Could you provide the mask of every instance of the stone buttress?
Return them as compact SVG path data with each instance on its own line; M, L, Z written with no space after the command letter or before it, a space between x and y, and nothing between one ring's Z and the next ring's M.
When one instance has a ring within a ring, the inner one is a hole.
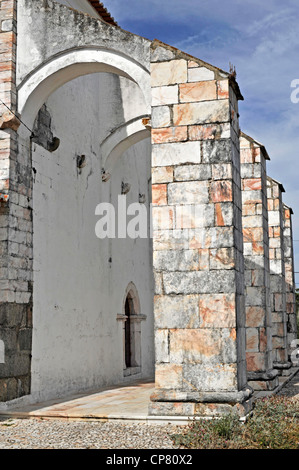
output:
M284 238L284 248L285 270L286 294L286 312L287 316L286 320L287 324L287 342L288 356L290 361L290 356L296 346L297 334L297 323L296 304L295 287L294 264L293 239L292 230L292 216L293 212L291 208L284 204L283 203L284 217L284 228L283 232Z
M269 241L268 226L266 162L269 158L265 148L241 131L240 140L241 171L242 185L242 217L244 248L245 280L246 339L246 358L249 384L256 390L271 390L276 388L278 384L277 371L273 370L272 349L272 327L270 297Z
M267 176L268 221L269 225L269 247L270 269L270 286L271 298L272 320L273 365L281 374L292 366L288 361L287 340L286 305L285 259L284 248L283 218L284 216L283 211L282 194L284 191L282 184Z
M243 99L233 76L156 41L152 44L151 71L152 97L152 171L154 271L155 277L155 299L154 303L156 362L155 391L151 397L150 415L208 415L225 412L235 407L241 415L250 409L251 388L247 386L245 347L244 275L243 256L238 111L237 99Z

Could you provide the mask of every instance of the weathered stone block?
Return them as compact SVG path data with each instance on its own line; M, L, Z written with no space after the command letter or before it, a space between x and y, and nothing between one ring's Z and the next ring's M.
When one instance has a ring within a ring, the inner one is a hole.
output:
M8 20L3 20L1 23L1 30L4 32L9 32L13 30L14 24L14 20L12 19L6 19Z
M210 186L210 190L211 200L213 202L228 202L233 201L233 197L232 182L227 180L222 180L224 181L213 181Z
M194 409L195 405L194 403L178 402L156 402L152 401L149 405L149 411L150 415L155 416L194 416Z
M214 368L208 365L202 364L183 364L183 389L186 390L225 391L233 391L237 390L237 364L218 364L216 375Z
M230 133L231 131L229 122L222 124L212 124L192 125L188 127L189 136L189 140L213 140L230 138Z
M152 89L152 106L154 107L158 106L159 107L166 105L179 103L178 102L178 87L177 85L173 85L171 86L167 86L157 87Z
M152 187L152 204L155 205L167 205L167 185L165 184L153 184Z
M15 349L14 351L6 351L5 358L5 364L1 364L0 375L1 378L9 377L28 376L30 373L30 363L31 365L30 355L27 351L25 352L19 352Z
M229 270L219 271L201 272L196 271L192 272L163 273L163 283L166 294L194 294L198 293L202 294L207 293L230 293L235 292L236 287L235 284L235 275L234 271Z
M254 215L252 216L248 216L243 218L243 226L244 228L248 228L263 227L264 221L263 223L263 218L258 215Z
M223 180L227 179L232 180L233 176L233 171L232 173L233 168L231 163L216 163L212 164L212 174L213 180ZM226 147L224 143L221 145L225 146L221 148ZM219 147L218 151L220 151ZM216 151L217 152L217 148Z
M170 330L170 361L175 364L188 363L203 363L207 362L211 363L220 362L222 349L220 330L212 329L207 330L202 328L200 329L180 329Z
M227 227L214 227L199 229L194 230L189 232L190 243L189 246L191 250L196 248L200 249L213 248L228 248L234 246L234 230L232 226Z
M243 178L242 181L242 189L245 190L259 191L262 190L262 182L261 178Z
M169 127L171 124L170 106L158 106L153 108L152 109L152 114L151 119L152 127L153 129L161 127Z
M208 249L200 249L198 250L199 256L199 264L198 269L202 271L209 270L210 268L210 262L209 257L210 259L210 254Z
M203 82L187 83L179 85L179 100L181 103L188 102L197 102L211 100L215 100L217 97L216 81L201 81Z
M245 305L248 306L263 307L265 304L265 288L264 286L260 287L253 287L247 286L246 288L246 292Z
M167 389L180 389L182 386L182 365L176 364L156 364L155 377L155 386L158 390L160 388Z
M277 258L279 259L270 259L270 271L271 275L275 275L280 276L283 272L283 263L281 258ZM278 253L275 253L276 257Z
M221 328L221 334L222 342L221 363L227 364L240 363L242 358L242 351L240 354L239 350L242 343L240 340L240 336L241 330L238 331L238 338L237 336L237 332L236 328ZM238 312L233 312L236 314ZM237 348L239 344L239 349ZM245 352L245 347L244 350Z
M0 334L0 339L4 342L5 348L5 353L7 356L12 353L18 350L18 340L17 331L16 329L8 328L2 328Z
M189 67L188 72L188 82L199 82L207 80L214 80L215 75L214 71L211 70L205 67Z
M169 330L167 329L159 329L155 331L155 345L156 363L169 363L169 340L168 342Z
M152 142L157 144L158 143L178 142L182 142L187 140L187 126L182 126L180 127L170 127L166 128L152 129Z
M27 351L31 353L32 343L32 330L28 328L27 329L23 329L19 331L19 335L18 339L19 343L19 347L21 351Z
M194 103L189 103L174 105L173 110L173 122L175 126L201 124L219 122L229 122L229 106L227 100L221 100L219 101L210 101Z
M177 83L183 83L187 82L187 60L179 59L165 62L153 63L151 65L151 82L153 87L176 84Z
M246 354L247 370L251 372L252 371L258 372L259 371L265 371L266 369L266 361L265 356L263 353L257 352L247 352Z
M151 62L162 62L170 60L175 58L175 55L173 51L164 47L160 46L159 46L152 50L151 57Z
M218 81L217 82L217 95L218 99L229 99L229 81L227 80L220 80Z
M199 297L199 311L202 328L231 328L235 327L236 323L235 313L236 309L235 293L229 294L201 294Z
M264 271L260 269L256 269L251 271L252 279L252 286L255 287L261 287L265 285L266 280L266 276ZM266 301L266 296L265 299Z
M279 226L280 224L280 213L277 211L270 211L272 210L268 211L268 220L269 226Z
M177 229L186 229L184 228L196 229L202 227L214 226L214 204L193 204L185 205L178 205L175 210L176 214L176 220L175 225Z
M236 255L235 252L235 248L220 248L218 249L211 249L210 252L210 268L213 269L217 270L217 269L221 270L226 269L234 269L235 267L235 259Z
M175 205L186 204L207 204L209 201L209 190L207 181L188 181L186 182L182 182L170 183L168 186L168 202L170 205L175 204Z
M172 182L173 180L173 174L174 172L173 167L169 166L171 167L160 167L152 168L152 184L165 183Z
M154 294L157 295L161 295L163 292L163 284L162 277L161 273L155 272L155 270L153 274L154 276Z
M187 271L198 270L199 260L198 250L186 250L182 251L172 250L168 251L166 250L164 251L158 251L154 252L153 259L153 264L155 269L159 271Z
M212 167L214 172L213 178L217 169L218 171L218 175L217 179L224 179L233 177L231 173L227 174L225 178L221 177L221 173L225 170L232 171L231 162L232 155L231 144L230 140L226 139L221 140L217 140L213 141L209 140L203 142L202 147L203 145L203 163L213 163L217 164L222 163L228 163L228 166L226 168L223 166L218 168L214 166Z
M175 225L174 216L174 210L172 207L166 206L161 207L157 206L152 208L152 220L153 230L164 230L173 229ZM162 233L162 238L166 239L166 237L165 236L164 238ZM155 241L159 241L159 237L158 239L155 239ZM170 235L169 233L168 235L167 239Z
M233 224L234 216L234 209L233 204L229 202L224 202L226 203L216 203L215 206L215 225L218 226L230 226Z
M201 164L199 165L185 165L179 166L174 168L174 181L194 181L207 180L211 178L212 174L210 165Z
M249 352L259 352L259 330L256 328L247 328L246 331L246 350Z
M178 295L172 296L164 295L155 297L155 323L157 328L168 328L172 329L177 328L199 328L201 322L199 314L199 297L196 295Z
M201 163L201 149L200 142L186 142L184 143L175 143L157 144L152 146L152 167L168 166L186 164Z
M256 242L261 242L263 241L264 233L263 227L245 227L243 230L244 243L248 242L252 244L253 244Z
M154 231L153 236L153 250L176 250L189 249L189 229L179 230L166 230L168 229L162 230L161 229L157 231ZM165 209L163 208L153 208L153 213L159 209ZM169 223L168 219L166 223Z

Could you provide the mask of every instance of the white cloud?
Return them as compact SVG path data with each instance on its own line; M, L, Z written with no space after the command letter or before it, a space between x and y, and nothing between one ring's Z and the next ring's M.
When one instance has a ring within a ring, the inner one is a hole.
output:
M246 33L250 36L256 35L261 32L265 33L266 30L270 30L275 31L275 27L276 28L280 27L287 22L288 22L294 18L292 9L289 8L284 10L280 10L276 12L272 12L259 20L255 20L247 29Z

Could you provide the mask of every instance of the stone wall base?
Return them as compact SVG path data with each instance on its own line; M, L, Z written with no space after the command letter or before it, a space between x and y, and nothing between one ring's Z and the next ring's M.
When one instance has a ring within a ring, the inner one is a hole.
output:
M30 394L31 376L31 357L32 335L32 304L5 303L0 304L0 339L4 345L4 363L0 363L0 402L8 401Z
M159 390L154 392L151 397L151 401L149 405L149 414L153 416L200 416L204 417L219 416L227 414L231 412L237 413L241 417L246 416L252 408L252 398L253 390L249 386L246 390L229 392L186 392L163 390Z
M222 416L233 412L237 414L241 417L245 417L252 409L252 397L242 403L202 403L180 402L151 402L149 405L149 415L154 416L177 416L200 417L205 417Z
M278 387L279 383L278 377L277 377L272 380L263 380L249 381L248 383L254 390L255 391L270 391L274 390Z
M251 386L254 391L263 391L261 390L268 391L275 390L275 389L279 384L278 376L279 374L277 370L273 369L265 372L249 372L248 375L248 385Z
M274 368L278 371L278 375L281 376L287 376L291 374L291 369L292 365L291 362L280 363L274 362L273 364Z
M0 402L5 402L10 401L23 396L30 394L31 379L29 375L21 376L16 378L12 378L0 379Z

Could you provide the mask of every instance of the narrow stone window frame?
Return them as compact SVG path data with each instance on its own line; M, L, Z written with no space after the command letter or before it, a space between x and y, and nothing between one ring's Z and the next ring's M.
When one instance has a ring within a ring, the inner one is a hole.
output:
M127 286L123 300L122 313L117 315L117 321L122 322L123 359L123 373L124 377L140 374L142 369L141 362L141 322L146 320L147 316L142 314L141 313L139 296L135 283L131 282ZM130 313L128 316L126 310L128 307L128 300L130 303ZM130 343L128 345L128 334ZM130 355L128 359L128 350ZM128 327L128 321L129 323L129 330Z

